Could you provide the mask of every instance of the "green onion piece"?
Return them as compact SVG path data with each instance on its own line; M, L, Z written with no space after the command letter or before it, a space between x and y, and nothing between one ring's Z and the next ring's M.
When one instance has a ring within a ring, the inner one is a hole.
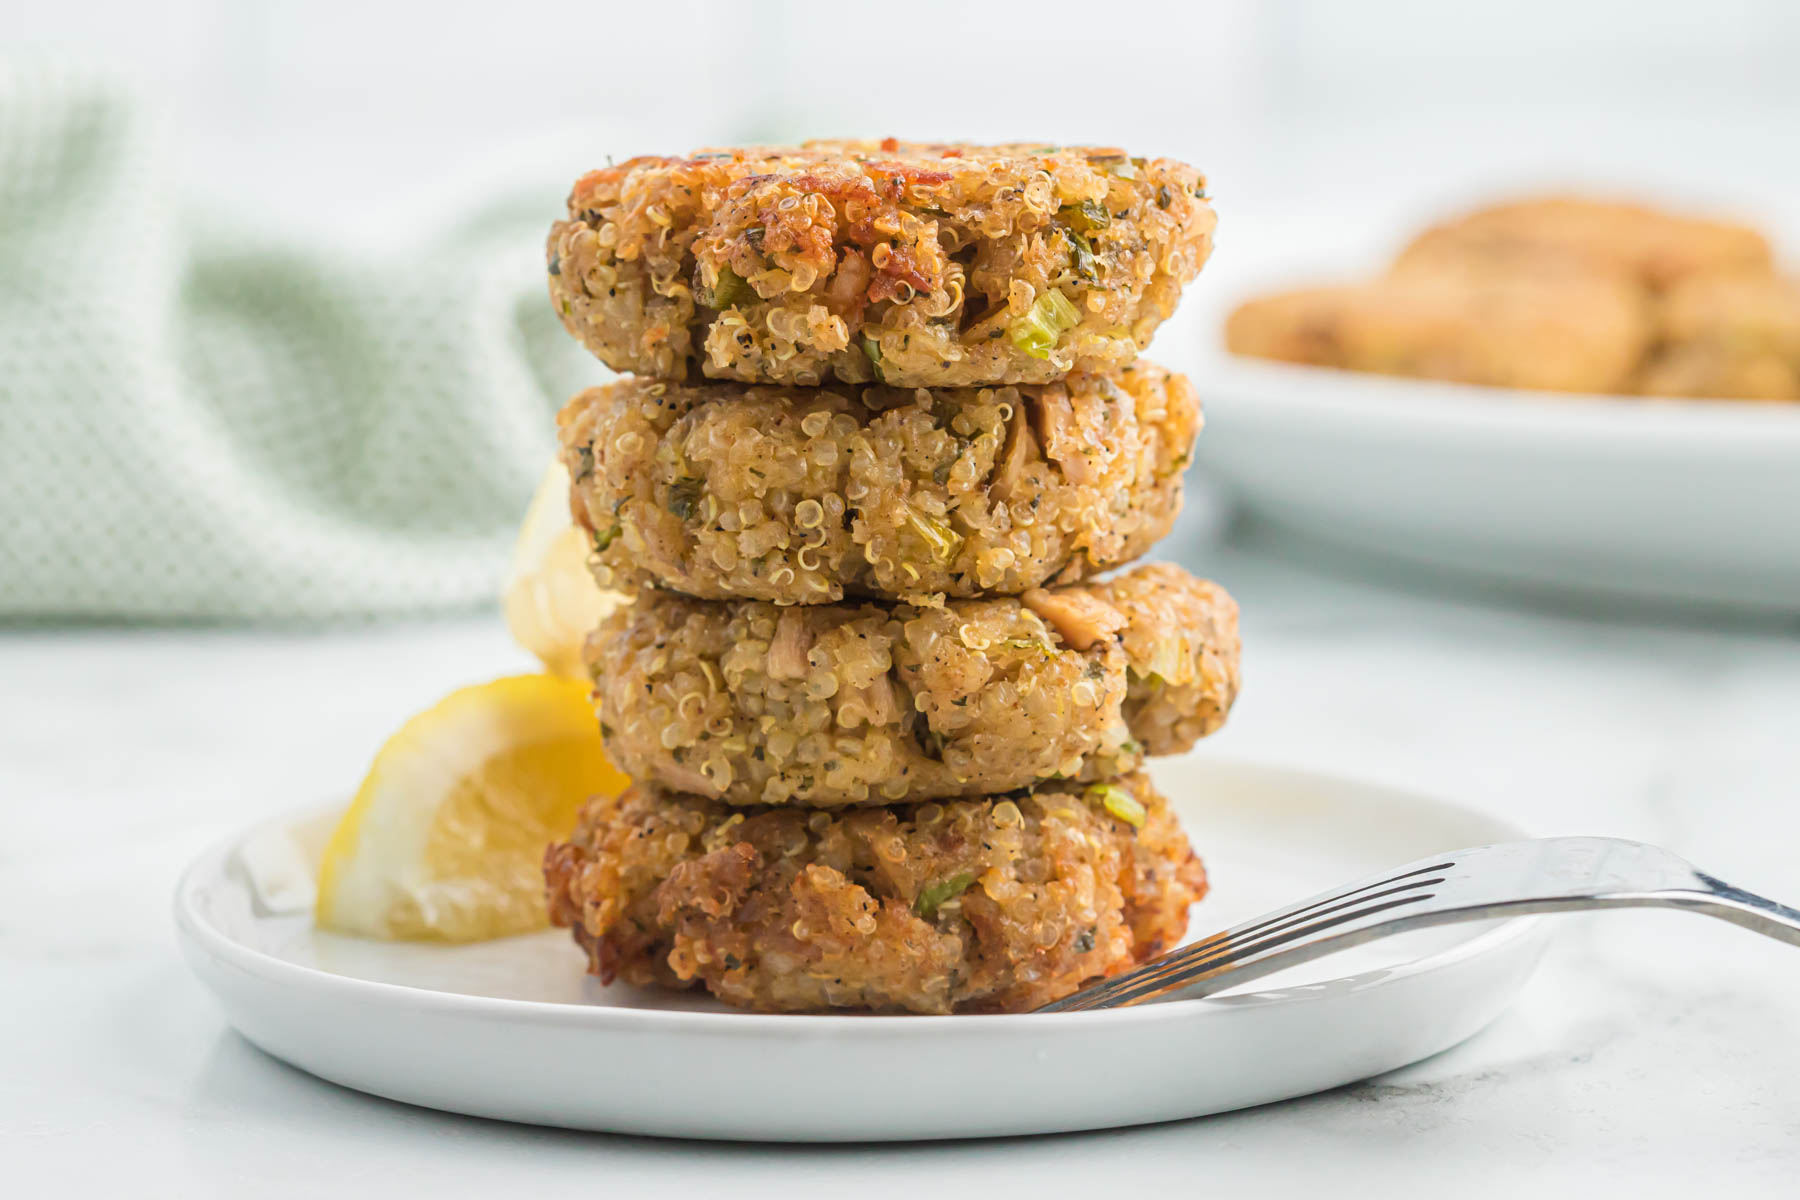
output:
M1089 159L1091 164L1118 178L1133 180L1138 179L1139 169L1144 160L1128 158L1123 156L1105 156Z
M577 452L577 468L573 476L573 482L581 483L593 475L595 468L595 458L592 444L578 447Z
M1111 214L1102 202L1093 200L1085 200L1076 205L1064 205L1059 208L1057 217L1065 224L1086 233L1098 229L1108 227L1111 219Z
M958 896L974 884L976 877L975 873L964 872L928 885L922 889L914 905L914 911L919 917L930 918L940 906Z
M1078 276L1089 282L1099 282L1098 270L1092 247L1087 238L1072 228L1068 228L1063 231L1071 243L1074 268Z
M683 477L677 479L670 487L666 508L683 521L690 519L697 510L699 497L703 486L702 480L690 477Z
M946 522L919 512L915 509L908 509L907 522L927 545L938 562L946 564L952 561L960 549L964 539Z
M1047 359L1063 332L1075 326L1080 320L1079 310L1061 291L1052 288L1040 295L1026 314L1011 323L1008 328L1009 336L1016 347L1033 357Z
M865 335L862 340L862 348L872 365L876 379L880 382L885 383L885 377L882 366L882 353L879 342L875 338Z
M717 281L713 290L711 307L722 310L757 299L757 295L746 280L735 272L730 266L721 266L718 273Z
M596 531L593 536L593 544L596 553L603 552L622 532L622 526L616 524L604 531Z
M1014 649L1035 651L1041 656L1048 657L1051 653L1051 649L1043 640L1035 638L1003 638L1003 644Z
M1138 829L1142 828L1147 817L1147 811L1142 803L1121 787L1113 784L1094 784L1085 791L1090 798L1098 799L1108 813Z

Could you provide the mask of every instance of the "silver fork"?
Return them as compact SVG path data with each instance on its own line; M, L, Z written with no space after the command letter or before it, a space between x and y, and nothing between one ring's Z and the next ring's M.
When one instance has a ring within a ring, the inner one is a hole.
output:
M1672 853L1651 845L1611 838L1567 837L1494 844L1434 856L1285 907L1178 949L1035 1010L1039 1012L1065 1012L1126 1006L1153 999L1198 997L1382 937L1426 927L1525 914L1627 907L1671 907L1716 917L1791 944L1800 945L1800 911L1731 886L1700 871Z

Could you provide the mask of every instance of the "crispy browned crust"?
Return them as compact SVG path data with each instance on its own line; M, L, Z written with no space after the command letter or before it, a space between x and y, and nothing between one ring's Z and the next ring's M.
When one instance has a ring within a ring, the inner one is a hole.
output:
M950 601L938 608L872 603L781 607L765 602L712 602L649 589L608 617L587 643L586 655L608 752L632 778L735 803L831 807L1006 792L1057 777L1099 779L1134 768L1145 754L1178 753L1222 725L1238 690L1237 607L1223 589L1169 565L1152 563L1105 582L1029 592L1024 597Z
M1016 594L1048 583L1078 581L1137 558L1168 532L1181 506L1181 478L1200 420L1197 400L1185 377L1139 363L1111 376L1075 375L1053 384L930 391L839 384L816 389L667 383L632 377L575 396L558 418L575 519L596 539L595 572L602 586L626 592L653 583L704 598L827 604L848 594L929 603L948 595Z
M1207 892L1206 876L1165 802L1139 773L1103 785L1051 784L1031 794L824 813L785 808L737 809L644 786L590 804L569 841L549 849L544 864L551 920L571 929L601 981L680 988L702 985L730 1004L769 1012L851 1008L924 1012L1030 1010L1175 945L1185 933L1189 906ZM1105 788L1120 796L1143 806L1141 829L1107 810Z
M1290 362L1492 386L1561 391L1610 393L1627 390L1652 336L1649 310L1640 290L1612 276L1598 273L1515 270L1427 272L1417 268L1364 283L1289 292L1250 300L1232 313L1226 325L1226 345L1235 353Z
M1696 276L1668 289L1658 307L1660 344L1645 368L1637 390L1652 395L1780 401L1800 400L1800 281L1755 272Z
M1385 275L1367 282L1266 296L1243 304L1227 321L1227 344L1235 353L1298 363L1525 389L1776 400L1800 398L1800 289L1773 274L1770 247L1762 234L1744 226L1627 204L1571 197L1552 197L1494 206L1433 227L1408 244Z
M1767 239L1754 229L1734 223L1695 217L1635 204L1568 196L1527 199L1488 207L1428 229L1404 249L1396 261L1396 270L1424 269L1433 272L1471 262L1479 269L1508 270L1538 262L1559 266L1574 265L1613 274L1644 288L1660 289L1700 274L1751 270L1766 274L1773 259Z
M1115 148L901 143L812 142L800 147L750 147L635 159L591 172L577 182L547 245L550 294L570 331L614 369L666 378L705 377L812 386L831 380L939 387L1048 382L1072 370L1107 371L1132 362L1210 254L1215 219L1199 172L1174 160L1131 158ZM1021 348L1008 331L1050 289L1059 291L1080 318L1049 347Z

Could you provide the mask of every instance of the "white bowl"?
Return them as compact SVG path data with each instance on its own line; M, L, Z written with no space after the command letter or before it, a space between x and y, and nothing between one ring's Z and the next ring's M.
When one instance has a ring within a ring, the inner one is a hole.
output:
M1198 458L1256 517L1363 553L1522 585L1599 597L1684 602L1787 614L1800 613L1800 404L1666 400L1510 391L1219 356L1196 374L1208 407Z

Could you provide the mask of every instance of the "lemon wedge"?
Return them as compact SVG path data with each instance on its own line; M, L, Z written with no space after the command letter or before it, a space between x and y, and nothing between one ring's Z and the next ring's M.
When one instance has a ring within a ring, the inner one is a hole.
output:
M617 795L629 782L605 756L586 684L548 674L504 678L460 690L408 721L380 750L357 794L326 846L319 877L315 916L319 928L374 938L466 942L526 932L547 925L540 864L547 844L570 833L581 805L593 794Z
M560 460L551 462L529 506L516 542L510 573L503 595L503 611L510 633L521 646L538 656L550 672L575 678L584 677L581 656L582 641L623 598L597 586L586 564L592 549L586 534L572 520L569 507L570 476Z

